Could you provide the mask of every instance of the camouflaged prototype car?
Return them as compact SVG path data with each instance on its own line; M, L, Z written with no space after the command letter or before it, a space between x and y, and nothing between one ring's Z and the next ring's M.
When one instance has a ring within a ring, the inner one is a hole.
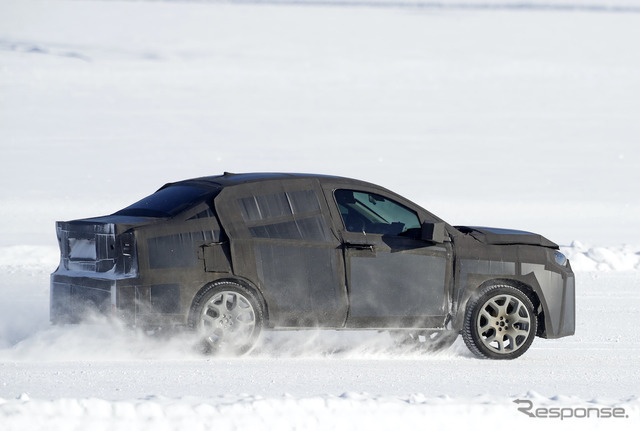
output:
M517 358L529 348L535 336L557 338L575 333L574 274L557 245L541 236L529 232L477 227L453 227L409 200L374 184L339 177L299 174L227 174L168 183L153 194L109 216L56 223L62 261L51 277L51 320L55 323L79 321L89 310L109 314L139 326L184 326L199 331L209 350L242 353L251 349L262 329L321 328L341 329L372 328L421 334L419 339L447 344L461 333L467 345L476 356L503 359Z

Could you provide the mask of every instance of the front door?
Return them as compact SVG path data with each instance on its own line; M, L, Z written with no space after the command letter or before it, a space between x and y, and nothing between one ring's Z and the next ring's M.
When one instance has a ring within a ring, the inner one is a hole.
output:
M332 191L332 197L339 210L342 223L341 235L346 271L349 302L348 327L383 327L387 328L418 327L443 327L447 312L447 287L451 279L451 246L449 242L435 244L421 239L421 224L427 216L382 194L360 190L338 189Z

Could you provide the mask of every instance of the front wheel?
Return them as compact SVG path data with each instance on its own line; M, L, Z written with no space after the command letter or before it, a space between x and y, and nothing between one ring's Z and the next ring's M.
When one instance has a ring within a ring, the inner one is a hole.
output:
M483 288L475 299L471 299L465 312L465 318L462 333L466 345L477 357L496 359L515 359L524 353L530 346L537 332L537 319L532 302L527 295L520 290L508 285L494 285Z
M261 305L252 292L237 283L231 282L221 282L210 285L195 302L191 312L190 326L195 329L201 339L200 345L204 353L218 353L240 355L249 351L254 345L260 333L263 323L263 313Z

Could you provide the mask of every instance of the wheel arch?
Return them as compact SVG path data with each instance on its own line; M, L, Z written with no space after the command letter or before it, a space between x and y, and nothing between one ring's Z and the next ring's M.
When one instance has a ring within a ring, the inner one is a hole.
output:
M464 297L463 303L458 308L455 328L462 327L467 307L470 301L476 297L485 287L497 285L507 285L519 290L527 296L533 304L536 314L538 326L536 336L544 336L546 329L545 321L546 317L545 310L539 295L539 290L530 284L517 279L503 277L499 277L486 280L475 287L470 287Z
M193 326L193 314L201 298L207 294L212 289L222 284L229 283L233 283L239 285L249 291L257 299L260 304L265 324L268 324L269 320L269 309L264 296L258 288L246 280L235 277L225 277L208 282L197 291L192 300L189 310L188 322L189 326Z

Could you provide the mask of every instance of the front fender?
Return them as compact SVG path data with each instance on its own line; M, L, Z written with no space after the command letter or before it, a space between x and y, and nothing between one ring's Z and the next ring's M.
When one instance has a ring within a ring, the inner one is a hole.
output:
M575 278L570 266L562 267L546 258L541 262L539 258L540 254L538 248L537 258L538 262L516 262L469 259L461 259L457 266L457 295L454 295L453 320L454 329L461 329L467 303L484 286L490 284L509 284L524 290L528 289L534 293L539 301L544 318L544 327L539 335L544 338L558 338L575 334Z

